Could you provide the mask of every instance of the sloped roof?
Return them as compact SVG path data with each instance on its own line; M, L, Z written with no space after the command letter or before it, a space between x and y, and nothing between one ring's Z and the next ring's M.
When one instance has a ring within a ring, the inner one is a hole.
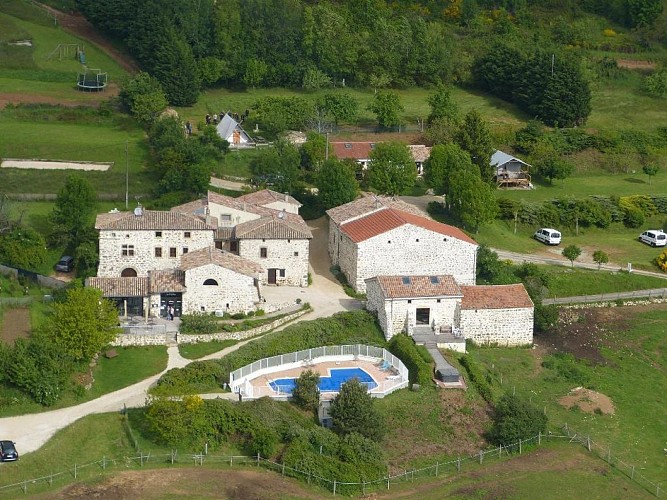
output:
M100 289L104 297L118 298L123 297L143 297L148 295L149 285L149 281L148 277L90 277L85 280L85 286Z
M501 166L511 161L516 161L521 163L529 167L531 166L523 161L506 153L499 150L496 150L491 157L490 165L494 167Z
M220 121L216 127L217 132L219 136L226 140L228 140L232 135L235 129L238 129L241 134L250 142L252 142L252 140L239 123L234 120L230 115L226 113Z
M513 284L509 285L487 285L461 286L463 297L461 304L461 309L502 309L533 308L533 303L523 285L524 284Z
M307 225L294 222L286 218L269 218L266 217L238 224L235 228L234 234L237 239L312 239L312 233Z
M461 289L454 279L451 275L419 275L407 276L394 275L390 276L378 276L365 281L377 280L380 287L385 298L404 298L427 297L462 297Z
M412 157L415 162L424 162L430 158L432 148L424 145L408 145L408 149L409 149Z
M98 214L96 218L95 228L107 230L210 230L211 228L203 221L191 215L175 211L155 211L141 209L141 215L136 215L132 212L121 212Z
M179 269L173 270L155 270L149 271L149 281L150 293L175 292L182 292L187 290L184 284L184 275L183 271Z
M370 159L370 154L376 143L374 142L344 142L329 142L330 149L335 157L339 159L367 160Z
M263 268L258 264L245 258L217 249L211 246L206 248L190 252L182 256L180 268L185 271L206 265L214 264L241 274L255 278L258 274L263 272Z
M237 198L237 200L244 201L257 205L261 205L261 206L276 202L282 202L301 207L302 205L300 202L288 194L279 193L268 189L263 189L258 191L247 193Z
M399 199L367 193L362 193L362 197L340 206L325 211L332 221L338 225L371 213L386 207L395 208L416 215L427 217L429 216L418 208Z
M403 211L391 208L386 208L352 221L341 226L341 231L349 237L353 242L358 243L379 235L407 224L420 227L427 230L435 232L464 241L473 245L478 245L475 241L458 228L432 220L428 218L411 214Z

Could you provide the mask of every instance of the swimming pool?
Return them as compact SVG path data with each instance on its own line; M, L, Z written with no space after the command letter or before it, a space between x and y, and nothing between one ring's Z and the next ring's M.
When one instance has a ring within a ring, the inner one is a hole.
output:
M337 368L329 370L329 376L321 376L319 384L320 392L339 392L341 385L351 379L356 378L370 390L378 386L373 379L365 370L359 368ZM296 382L296 378L285 378L275 380L269 383L270 387L277 392L291 394L295 386Z

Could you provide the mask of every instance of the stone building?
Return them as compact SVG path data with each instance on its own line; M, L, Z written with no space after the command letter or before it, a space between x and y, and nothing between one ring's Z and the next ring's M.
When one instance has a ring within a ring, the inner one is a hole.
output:
M358 292L366 292L366 279L380 275L452 275L458 284L475 284L475 276L477 243L458 228L434 221L420 211L401 201L381 197L367 196L327 211L330 218L329 231L329 251L333 264L338 266L350 285Z
M440 347L445 347L465 352L465 340L469 339L478 344L491 344L507 346L529 345L533 343L533 322L534 306L523 285L475 286L459 286L452 276L442 275L417 275L407 276L393 275L375 277L366 280L367 289L367 308L376 315L387 340L399 333L404 332L427 344L429 338Z
M216 247L255 262L265 270L260 276L260 283L269 285L308 286L309 244L312 234L302 217L297 213L301 204L291 196L268 190L262 190L235 198L208 191L206 198L172 208L172 212L177 212L196 216L205 221L214 231L214 243Z

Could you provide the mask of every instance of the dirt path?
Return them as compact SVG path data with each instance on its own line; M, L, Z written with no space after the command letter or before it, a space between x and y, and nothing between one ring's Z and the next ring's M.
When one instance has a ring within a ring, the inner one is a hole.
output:
M122 67L126 71L130 73L135 73L139 71L139 65L128 55L122 53L118 50L82 15L78 13L72 14L66 13L55 9L49 6L36 2L35 3L47 11L57 19L58 23L62 28L71 33L86 39L98 46L102 49Z

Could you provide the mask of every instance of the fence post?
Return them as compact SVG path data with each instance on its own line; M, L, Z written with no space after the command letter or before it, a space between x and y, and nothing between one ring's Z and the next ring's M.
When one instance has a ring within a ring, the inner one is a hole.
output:
M200 454L200 466L204 465L203 464L203 454Z
M335 479L334 481L333 484L333 496L337 495L336 494L336 487L337 483Z
M591 445L590 436L587 436L587 448L590 453L591 450Z
M608 445L607 461L611 464L611 457L610 448Z
M387 488L389 491L390 487L390 477L388 473L387 478Z
M519 454L522 454L522 441L523 440L519 439Z
M74 479L77 479L77 465L75 462L74 467Z
M631 479L634 479L634 475L635 467L636 466L632 465L631 474Z
M498 456L501 457L502 453L502 444L500 444L499 447L499 452Z
M51 472L49 480L49 485L52 486L53 478L53 472Z
M204 452L207 456L208 452L208 442L205 443L205 448Z
M483 457L484 455L483 450L480 450L479 457L479 461L480 465L481 465L483 461Z
M538 445L541 445L541 431L538 431Z
M23 488L22 488L24 492L24 494L27 494L27 480L24 480L23 484Z
M102 467L103 465L103 470L107 469L106 468L106 460L105 456L103 456Z
M435 474L436 478L438 476L439 462L436 462Z
M461 468L461 459L459 455L457 458L457 471L460 472Z
M365 497L366 492L365 494L365 481L362 481L362 493Z
M285 473L285 464L283 461L282 468L282 474L284 477Z
M230 467L233 466L233 456L234 455L230 456Z
M260 454L258 451L257 456L257 465L259 468L260 458Z

